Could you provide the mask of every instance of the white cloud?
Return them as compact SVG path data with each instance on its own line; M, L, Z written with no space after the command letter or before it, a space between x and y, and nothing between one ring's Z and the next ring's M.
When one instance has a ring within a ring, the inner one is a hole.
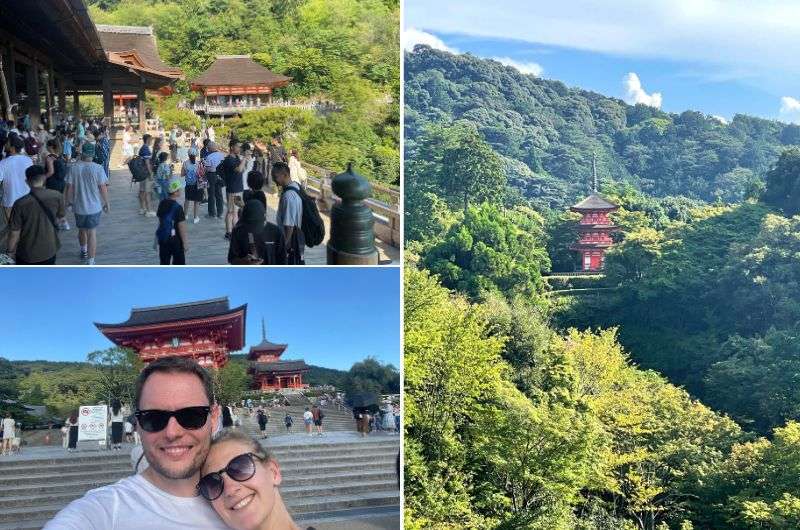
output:
M715 119L724 125L730 124L729 123L729 121L725 118L723 116L715 115L710 116L714 119Z
M642 86L641 81L636 73L631 72L626 75L624 80L624 84L626 91L626 101L631 104L642 104L657 108L661 108L662 100L662 94L657 92L650 94L647 93Z
M501 63L507 66L513 67L523 74L530 74L539 77L543 72L543 67L537 63L533 62L520 62L508 57L492 57L492 59Z
M795 123L800 123L800 100L789 96L785 96L781 98L781 104L779 112L780 119Z
M447 46L441 39L430 33L413 28L408 28L403 31L402 37L403 49L410 51L418 44L424 44L436 49L453 53L460 53L455 49Z

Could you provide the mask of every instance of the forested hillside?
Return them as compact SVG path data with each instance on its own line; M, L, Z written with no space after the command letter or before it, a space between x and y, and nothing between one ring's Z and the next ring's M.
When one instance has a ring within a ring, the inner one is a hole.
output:
M406 527L418 529L741 530L800 528L800 328L800 148L792 146L795 127L739 115L729 126L695 113L670 115L527 76L493 62L422 48L407 56L409 130L405 170L407 265L405 284ZM611 216L619 229L603 275L576 278L548 273L574 270L575 215L565 207L587 194L593 152L597 153L602 192L621 208Z
M671 114L643 105L631 106L618 99L567 86L560 82L521 74L514 68L469 55L456 55L419 45L414 52L405 54L405 126L408 157L414 156L427 126L431 124L443 125L463 120L475 126L483 139L503 158L509 181L527 197L544 206L563 207L590 191L592 154L596 154L600 183L631 183L638 189L652 196L682 196L709 201L735 202L757 192L766 172L785 146L800 143L800 126L737 114L729 124L695 111Z
M336 170L344 170L348 161L354 161L357 169L366 175L390 184L399 184L399 1L392 0L88 0L94 23L153 26L162 58L168 63L183 68L187 81L195 78L213 63L217 54L251 54L256 61L277 73L293 77L293 82L288 88L276 90L276 97L297 100L321 100L335 103L339 110L324 116L310 117L301 112L286 112L286 108L260 111L245 124L262 138L277 133L284 134L288 147L297 147L308 161ZM174 98L163 112L168 126L173 122L186 124L194 118L190 113L175 113L174 108L178 98ZM181 97L191 98L188 82L179 82L177 87ZM302 121L303 130L295 130L294 121ZM237 127L237 120L227 120L226 125Z

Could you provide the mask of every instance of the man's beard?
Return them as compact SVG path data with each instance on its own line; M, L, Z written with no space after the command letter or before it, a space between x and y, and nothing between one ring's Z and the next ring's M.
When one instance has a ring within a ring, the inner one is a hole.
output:
M201 447L194 458L185 469L170 469L162 465L160 460L157 454L159 449L151 450L144 448L145 455L150 466L156 472L163 477L175 480L181 480L190 478L199 472L207 456L210 443L203 447Z

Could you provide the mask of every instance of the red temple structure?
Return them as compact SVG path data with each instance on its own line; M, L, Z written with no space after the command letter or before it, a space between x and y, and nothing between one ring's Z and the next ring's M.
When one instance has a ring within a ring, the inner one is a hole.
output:
M230 309L228 297L209 300L144 308L133 308L127 321L117 324L94 323L101 333L118 346L133 349L145 364L164 356L181 356L193 359L206 368L221 368L228 361L230 352L242 349L244 345L246 314L247 304Z
M280 360L281 356L287 348L288 344L277 344L266 340L265 326L262 318L262 341L257 345L251 347L248 356L250 363L248 371L253 376L253 388L264 391L271 391L290 388L295 389L306 388L310 385L302 383L302 374L308 372L309 368L303 360Z
M591 272L601 271L604 267L604 255L606 251L613 243L610 233L618 229L608 217L608 214L618 209L618 206L610 202L597 192L597 179L594 158L593 161L593 178L594 182L593 191L587 198L572 206L570 210L579 213L583 216L578 225L579 240L569 248L578 252L580 256L580 271Z

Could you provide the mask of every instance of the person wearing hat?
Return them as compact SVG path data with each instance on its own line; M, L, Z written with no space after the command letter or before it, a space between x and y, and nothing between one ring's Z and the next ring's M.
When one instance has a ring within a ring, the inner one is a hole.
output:
M167 197L160 201L157 211L157 216L159 220L159 225L155 235L159 249L160 265L185 265L185 254L188 249L188 235L186 227L186 219L184 209L178 202L183 184L180 178L171 178L167 185Z
M14 204L11 215L8 251L18 265L53 265L56 261L56 254L60 246L58 235L57 219L65 217L63 195L57 191L45 189L46 171L44 167L37 165L31 165L25 171L26 179L30 192L17 200Z
M75 217L80 247L81 259L88 265L94 265L96 253L96 228L99 223L101 212L109 212L107 184L108 180L102 167L93 161L95 154L95 145L86 141L82 146L80 160L73 165L66 177L66 191L65 195L68 208L72 207Z

